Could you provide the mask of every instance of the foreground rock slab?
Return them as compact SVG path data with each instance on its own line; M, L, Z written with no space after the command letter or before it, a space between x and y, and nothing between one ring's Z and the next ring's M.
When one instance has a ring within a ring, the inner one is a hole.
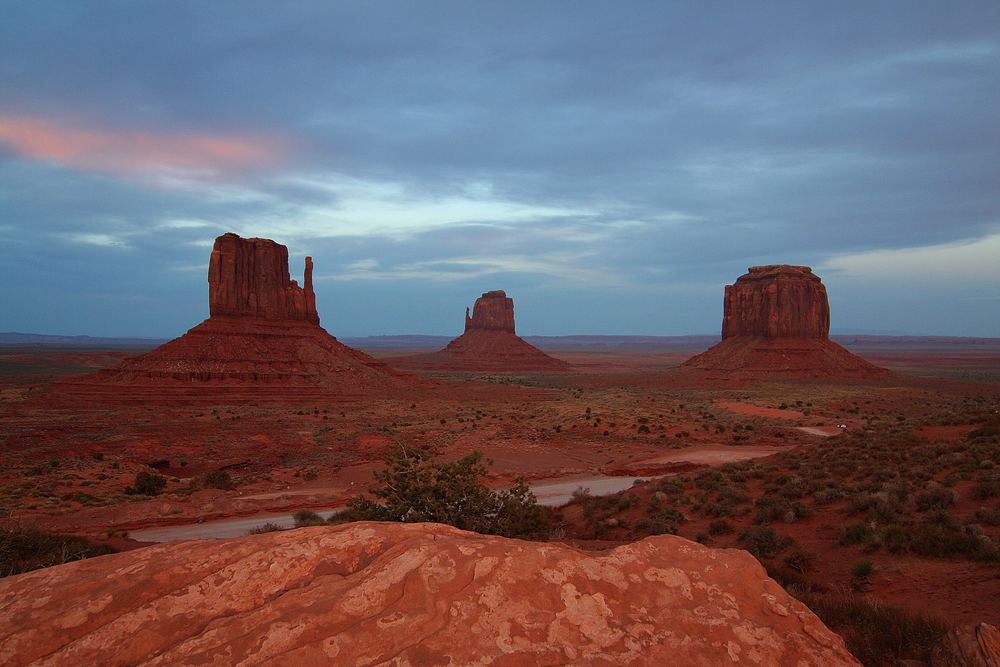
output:
M759 563L744 551L712 549L674 536L652 537L602 553L585 553L561 544L525 542L471 533L436 524L365 523L294 530L229 540L174 543L77 562L0 580L0 664L9 665L700 665L857 665L840 638L766 575Z

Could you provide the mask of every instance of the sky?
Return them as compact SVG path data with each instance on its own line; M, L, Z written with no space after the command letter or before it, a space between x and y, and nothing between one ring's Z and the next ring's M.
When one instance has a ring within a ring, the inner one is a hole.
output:
M514 299L519 334L718 334L724 288L753 264L810 264L828 287L834 331L1000 337L1000 6L999 2L775 2L402 1L271 2L0 0L0 331L119 336L175 337L207 317L207 266L213 238L227 231L273 239L289 247L292 276L301 276L304 255L314 256L318 307L323 324L333 335L459 334L467 307L484 290L505 289Z

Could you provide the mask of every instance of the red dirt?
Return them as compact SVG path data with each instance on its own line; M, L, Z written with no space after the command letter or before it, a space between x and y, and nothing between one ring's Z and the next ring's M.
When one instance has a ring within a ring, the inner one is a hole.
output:
M44 387L24 387L38 358L23 351L0 379L0 510L12 520L93 537L113 531L332 506L365 489L387 448L398 444L431 446L439 457L453 458L478 449L492 460L493 484L502 486L519 474L532 479L583 479L613 472L651 474L649 462L712 448L836 448L842 437L823 439L795 430L792 417L812 427L889 425L932 441L959 443L978 422L965 416L1000 402L1000 384L890 375L878 384L845 380L747 383L735 388L705 379L690 383L668 371L677 358L663 352L615 351L595 348L566 353L574 361L591 362L584 373L454 374L432 383L408 380L377 395L326 392L306 378L292 392L267 395L205 381L208 390L189 401L163 400L165 384L137 382L128 389L142 400L81 401L94 386L73 396ZM775 527L817 554L814 578L838 585L849 583L851 564L863 557L876 562L872 594L896 604L961 620L1000 621L996 569L963 561L894 556L883 551L871 556L837 544L840 519L819 508L813 518ZM123 494L137 473L160 461L168 483L163 495L151 499ZM202 488L205 474L224 468L233 478L233 490ZM115 361L115 353L96 351L72 358L73 368ZM680 534L690 538L707 531L707 520L685 523ZM629 539L611 533L608 540L581 540L577 545L597 547ZM964 517L977 511L979 502L964 498L955 510ZM739 545L734 536L715 539L711 546ZM934 373L934 356L917 361ZM775 410L783 402L796 410ZM303 345L318 345L309 335Z
M797 420L806 417L802 412L790 409L770 408L747 403L727 401L720 401L717 405L731 412L739 414L780 419Z

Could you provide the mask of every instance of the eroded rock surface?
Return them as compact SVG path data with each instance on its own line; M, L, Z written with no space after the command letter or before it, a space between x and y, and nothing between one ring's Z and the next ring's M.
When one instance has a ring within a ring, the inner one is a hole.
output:
M959 626L951 630L946 636L932 662L933 667L1000 667L1000 629L987 623L979 623L974 625Z
M319 325L315 295L312 282L312 257L306 257L303 288L290 278L287 247L271 240L256 238L244 239L233 233L228 233L216 238L211 256L208 275L210 316L247 316L273 320L304 320Z
M770 338L788 337L803 338L828 338L830 323L830 313L826 289L818 276L814 275L809 267L785 265L753 266L732 285L725 286L724 314L722 337L751 336Z
M484 293L475 301L471 318L467 308L466 313L465 332L474 329L492 331L499 331L515 333L515 326L513 300L507 296L503 290L497 290Z
M657 536L601 553L582 552L561 544L525 542L475 534L436 524L353 523L338 527L319 527L220 541L173 543L73 563L0 580L0 664L11 665L487 665L717 665L816 666L857 665L841 639L767 576L759 563L744 551L712 549L674 536Z

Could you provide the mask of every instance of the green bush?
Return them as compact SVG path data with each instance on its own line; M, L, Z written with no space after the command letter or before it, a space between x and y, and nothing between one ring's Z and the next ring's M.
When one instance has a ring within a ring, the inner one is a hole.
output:
M749 552L759 559L772 558L792 544L788 537L781 537L769 526L754 525L747 528L739 534L739 538Z
M973 496L979 500L985 500L994 497L1000 493L1000 476L994 471L980 473L973 486Z
M812 554L801 549L796 549L784 557L783 562L786 567L798 573L803 574L812 570L815 562L815 558Z
M311 526L324 525L325 521L316 512L309 510L300 510L293 515L294 524L296 528Z
M272 522L268 522L251 528L247 533L247 535L254 535L281 531L282 529L280 526Z
M235 486L228 472L224 470L217 470L206 475L204 482L204 486L208 488L214 488L222 490L231 490Z
M0 528L0 578L72 561L116 552L111 546L92 543L80 537L45 533L33 527L14 526L10 528Z
M166 477L145 471L141 471L136 475L133 486L126 488L125 493L131 495L140 495L155 496L162 492L166 485Z
M869 560L860 560L853 565L851 571L852 576L857 579L863 579L871 575L874 570L874 564Z
M916 494L916 502L917 510L922 512L932 510L939 510L946 509L954 504L955 500L955 494L950 490L942 488L932 488Z
M714 536L733 532L734 528L732 524L725 519L717 519L709 523L709 534Z
M948 626L938 620L910 613L896 607L886 605L878 600L846 591L830 593L801 593L797 595L825 624L844 638L849 651L865 665L876 666L900 664L902 660L911 659L930 664L932 654L940 647Z
M338 519L346 521L367 520L409 522L437 522L476 532L528 539L546 539L551 529L547 510L539 505L524 480L519 478L509 490L493 491L481 481L488 471L479 451L451 463L432 462L428 449L400 447L388 454L386 469L374 473L375 485L369 491L378 501L362 497L355 497L348 501L348 509Z

